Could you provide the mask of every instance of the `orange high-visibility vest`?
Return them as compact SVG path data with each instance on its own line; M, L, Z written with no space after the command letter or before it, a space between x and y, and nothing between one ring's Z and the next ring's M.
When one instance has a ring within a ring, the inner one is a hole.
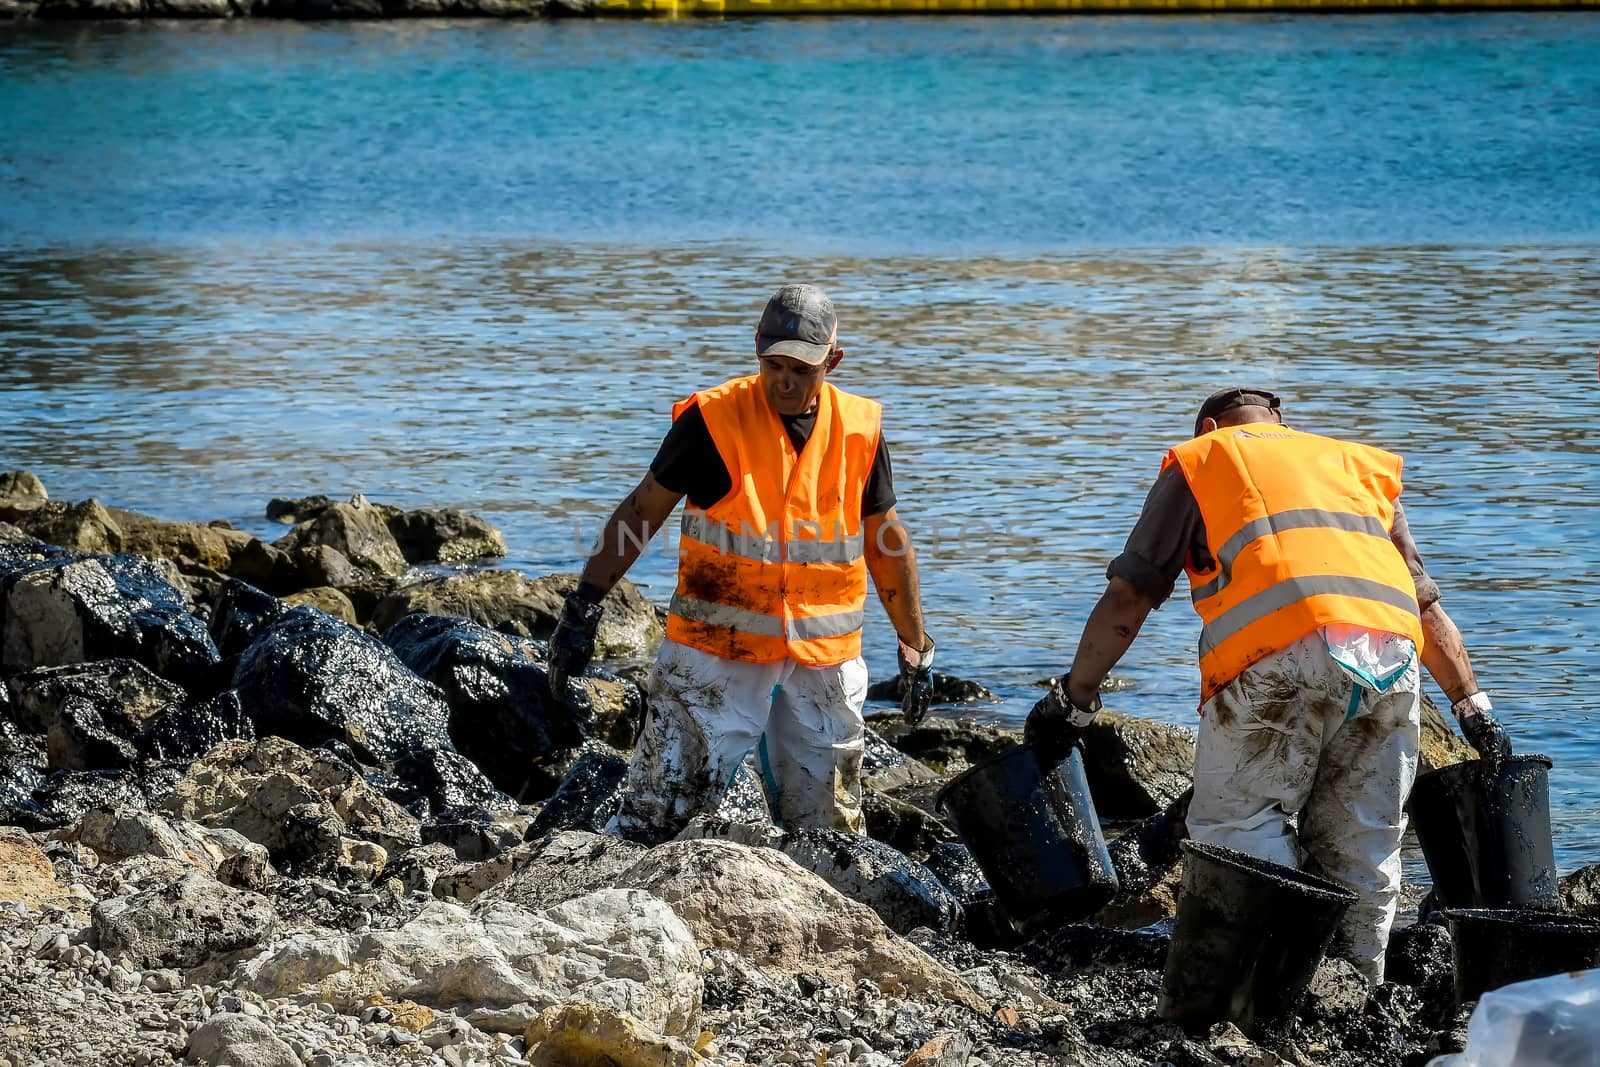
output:
M681 526L679 581L668 612L667 638L726 659L765 663L791 659L810 666L829 666L859 656L867 587L861 507L863 490L878 448L881 408L878 403L823 384L814 429L798 456L782 423L767 401L754 374L699 393L673 406L673 420L697 403L733 482L729 494L705 510L686 505Z
M1390 540L1396 500L1401 492L1401 457L1379 449L1296 431L1275 423L1223 427L1170 449L1161 466L1177 462L1199 505L1214 566L1199 572L1187 561L1192 601L1203 623L1199 654L1203 704L1250 665L1329 624L1346 624L1407 636L1421 651L1423 639L1414 582L1400 553Z

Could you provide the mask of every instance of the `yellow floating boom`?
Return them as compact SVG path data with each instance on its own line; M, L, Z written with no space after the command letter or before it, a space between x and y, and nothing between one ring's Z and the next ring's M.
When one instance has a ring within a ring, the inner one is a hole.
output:
M1236 12L1272 11L1281 12L1387 11L1600 8L1600 0L596 0L595 11L601 16L665 18L756 16L919 14L1013 14Z

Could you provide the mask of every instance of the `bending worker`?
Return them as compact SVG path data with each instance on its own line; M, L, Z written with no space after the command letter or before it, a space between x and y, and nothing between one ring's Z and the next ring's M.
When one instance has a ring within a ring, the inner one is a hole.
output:
M1087 620L1072 666L1030 714L1025 734L1053 754L1065 754L1100 707L1099 685L1132 643L1149 612L1171 595L1179 570L1188 571L1192 600L1203 624L1199 644L1202 701L1188 829L1191 838L1330 877L1358 893L1332 945L1375 985L1382 980L1385 949L1400 889L1403 808L1416 772L1420 739L1418 657L1448 697L1463 734L1494 770L1510 755L1510 743L1476 682L1468 655L1409 534L1400 502L1402 459L1377 448L1297 431L1282 425L1278 398L1263 390L1228 389L1208 397L1197 416L1193 439L1170 449L1124 551L1108 566L1108 586Z
M603 599L684 496L678 582L648 693L649 713L631 759L622 807L613 827L625 836L653 843L677 835L692 816L715 806L748 754L756 750L768 797L781 824L864 831L860 794L867 670L860 654L868 575L898 635L905 715L914 722L928 710L934 645L924 632L914 554L895 510L889 454L880 432L880 404L840 390L826 380L842 359L833 303L814 285L784 285L769 299L754 337L760 372L697 393L673 406L672 425L642 481L614 510L551 639L550 682L557 699L590 662Z

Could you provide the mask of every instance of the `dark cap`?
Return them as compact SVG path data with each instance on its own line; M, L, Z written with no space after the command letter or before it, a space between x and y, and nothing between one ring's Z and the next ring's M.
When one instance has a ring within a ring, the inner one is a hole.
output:
M1235 387L1221 390L1208 397L1202 405L1196 418L1194 432L1197 437L1203 432L1203 422L1207 419L1217 419L1226 412L1242 407L1261 407L1276 411L1280 408L1280 400L1276 395L1265 390L1239 388Z
M806 284L791 284L780 287L767 303L758 326L757 355L778 355L794 357L812 365L822 364L831 350L837 327L837 317L831 300L817 287Z

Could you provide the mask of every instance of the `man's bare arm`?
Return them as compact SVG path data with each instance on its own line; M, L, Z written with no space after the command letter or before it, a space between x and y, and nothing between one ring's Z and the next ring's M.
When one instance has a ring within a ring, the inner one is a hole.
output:
M1436 601L1421 613L1424 636L1424 643L1421 655L1422 663L1452 705L1478 690L1473 669L1460 631L1444 610L1440 602Z
M921 651L928 645L921 608L917 567L908 531L899 519L895 507L863 520L866 564L879 598L900 640L911 649Z
M1069 694L1079 707L1088 707L1092 704L1100 683L1130 647L1153 606L1152 602L1131 583L1123 579L1112 577L1085 624L1069 675Z
M604 527L599 545L584 566L580 582L605 595L628 571L642 552L644 547L667 520L683 495L661 486L650 472L616 508Z

